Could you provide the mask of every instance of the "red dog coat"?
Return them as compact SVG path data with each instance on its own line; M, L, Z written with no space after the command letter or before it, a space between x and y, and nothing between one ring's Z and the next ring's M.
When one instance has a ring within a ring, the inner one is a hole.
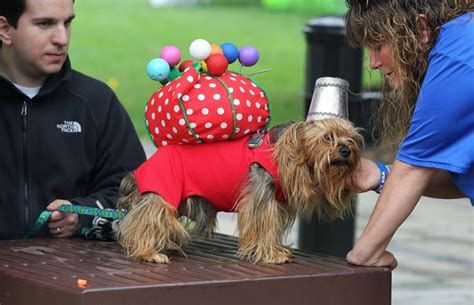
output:
M258 163L272 176L276 184L277 195L280 200L283 198L278 177L277 165L274 161L268 135L266 134L262 145L257 148L249 148L247 144L249 136L237 140L191 145L172 145L164 147L158 149L153 156L144 163L134 172L140 194L152 192L160 195L177 210L180 202L193 195L203 197L219 211L233 211L242 187L247 179L251 163Z

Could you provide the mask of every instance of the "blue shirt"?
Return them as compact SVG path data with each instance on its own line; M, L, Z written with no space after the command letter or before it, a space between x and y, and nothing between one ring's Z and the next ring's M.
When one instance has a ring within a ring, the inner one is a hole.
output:
M428 68L416 104L408 133L402 144L396 159L411 165L445 170L451 173L456 184L462 192L466 194L474 206L474 13L470 12L460 16L443 25L434 48L430 51Z

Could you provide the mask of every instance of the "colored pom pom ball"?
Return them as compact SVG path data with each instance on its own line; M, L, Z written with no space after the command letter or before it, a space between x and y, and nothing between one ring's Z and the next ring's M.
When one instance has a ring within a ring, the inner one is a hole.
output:
M256 48L252 46L245 46L239 49L239 62L244 66L252 66L256 64L259 58L259 54Z
M215 44L211 44L211 51L209 56L211 56L215 54L221 54L222 56L223 52L223 51L220 46L219 46Z
M170 67L167 61L161 58L155 58L150 61L147 66L147 73L150 78L155 81L159 81L161 82L167 79L170 72Z
M214 54L209 57L206 61L208 71L212 74L216 76L219 76L226 72L228 67L228 62L225 56L220 54Z
M179 66L179 70L180 72L184 72L185 69L191 66L192 66L193 62L192 60L186 60L182 62Z
M207 66L206 61L201 61L201 68L204 72L208 72L208 70Z
M195 39L191 44L189 48L189 52L194 59L199 60L204 60L209 57L209 56L211 52L211 46L208 41L207 41L203 39Z
M236 61L239 56L239 49L233 44L229 42L225 43L220 46L223 52L223 54L226 58L229 64L234 63L232 62Z
M176 46L170 45L168 46L163 47L160 53L160 58L161 58L167 61L171 68L172 67L176 65L180 62L181 58L181 52Z

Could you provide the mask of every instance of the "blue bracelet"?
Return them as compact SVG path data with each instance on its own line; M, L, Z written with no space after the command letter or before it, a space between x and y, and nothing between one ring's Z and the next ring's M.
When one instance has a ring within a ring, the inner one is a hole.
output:
M389 166L383 163L376 161L374 161L379 169L380 171L380 178L378 187L375 189L373 190L377 193L380 194L388 176L390 174L390 170Z

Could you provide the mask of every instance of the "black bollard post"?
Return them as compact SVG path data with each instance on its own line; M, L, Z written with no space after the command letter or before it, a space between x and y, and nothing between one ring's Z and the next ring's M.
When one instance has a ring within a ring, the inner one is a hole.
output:
M347 45L345 35L346 31L344 18L340 16L326 16L310 20L304 28L307 44L307 52L305 98L305 117L310 105L316 79L320 77L336 77L346 79L349 83L349 117L352 121L351 110L358 105L352 104L354 100L361 100L350 94L360 92L361 86L363 50L361 48L355 49L351 48ZM299 231L299 248L305 250L343 257L350 251L354 243L355 217L350 217L343 220L328 222L320 222L314 218L308 221L300 220Z

